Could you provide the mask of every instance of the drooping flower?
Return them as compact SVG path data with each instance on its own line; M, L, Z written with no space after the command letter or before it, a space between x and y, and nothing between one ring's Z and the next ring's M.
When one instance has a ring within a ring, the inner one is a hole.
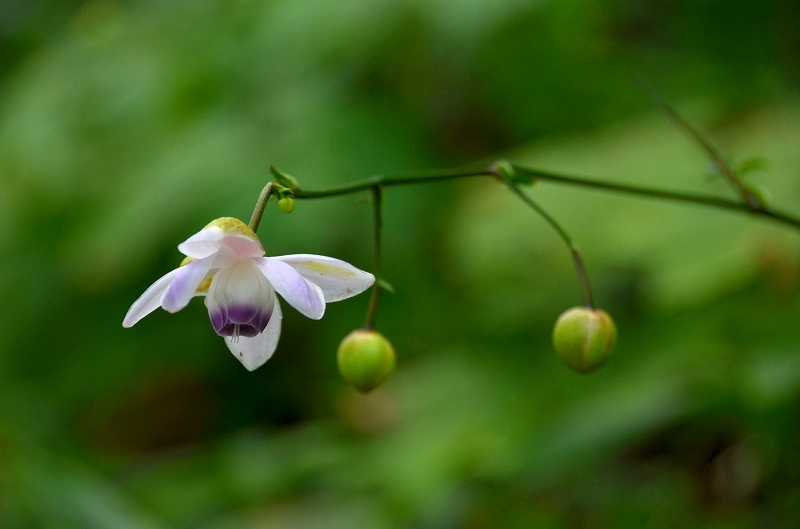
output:
M276 349L281 329L282 314L276 292L302 314L312 319L322 319L327 303L342 300L361 293L374 283L374 276L347 263L330 257L303 254L272 257L264 257L265 252L255 233L239 219L226 217L215 220L177 247L186 257L180 267L159 278L131 307L123 320L123 327L130 327L160 306L172 314L185 307L194 296L204 296L213 328L224 340L230 350L249 371L256 369L269 359Z

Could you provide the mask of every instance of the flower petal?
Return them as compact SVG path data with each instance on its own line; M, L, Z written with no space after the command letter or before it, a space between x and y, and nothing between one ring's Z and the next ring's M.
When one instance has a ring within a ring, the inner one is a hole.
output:
M304 278L291 266L282 261L271 258L258 258L253 260L259 267L274 288L288 303L306 317L317 320L322 318L325 310L325 302L324 295L320 287Z
M227 235L223 241L223 244L235 252L238 256L253 257L260 257L264 256L264 252L263 248L258 240L243 236L235 235Z
M206 277L213 261L213 257L195 260L184 266L178 268L176 276L165 292L161 302L162 307L169 312L174 313L184 308L195 294L200 284Z
M164 275L147 289L132 305L126 315L123 321L123 327L128 328L132 326L140 320L160 306L164 294L169 287L180 270L181 269L175 269Z
M223 244L223 240L225 237L225 233L220 227L212 226L203 229L182 243L178 245L179 251L185 255L198 259L203 259L217 252Z
M271 318L264 331L251 338L239 335L238 339L228 336L224 338L226 344L235 357L250 371L254 370L264 364L273 354L277 346L280 336L282 315L279 300L275 297Z
M177 247L181 252L188 256L196 258L205 258L217 252L222 248L226 247L233 251L237 256L252 257L260 257L264 255L264 250L255 233L240 220L228 217L224 217L214 221L182 243Z
M212 325L217 333L223 336L230 336L241 331L244 336L252 336L263 331L270 319L275 299L275 295L272 286L264 275L251 259L242 259L238 263L219 269L212 280L205 299Z
M326 302L333 302L349 298L366 290L374 283L375 279L373 275L357 268L343 261L329 257L316 255L300 254L272 257L290 265L301 275L308 280L322 288Z

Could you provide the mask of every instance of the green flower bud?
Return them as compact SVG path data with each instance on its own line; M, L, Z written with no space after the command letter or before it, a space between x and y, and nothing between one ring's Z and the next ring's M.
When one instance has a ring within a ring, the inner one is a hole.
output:
M393 373L395 366L395 351L390 342L382 335L376 331L359 329L352 332L341 341L337 353L337 361L340 373L347 382L363 393L368 392L384 383Z
M553 345L559 357L569 368L582 374L586 374L600 367L610 355L616 343L617 333L614 321L605 311L598 309L591 309L583 307L576 307L568 310L559 316L553 330Z
M293 199L289 197L284 197L278 200L278 207L286 213L290 213L293 211L295 203Z

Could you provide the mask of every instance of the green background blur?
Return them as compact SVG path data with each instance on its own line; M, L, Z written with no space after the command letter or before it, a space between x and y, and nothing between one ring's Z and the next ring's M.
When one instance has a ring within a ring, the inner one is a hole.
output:
M377 173L446 167L504 157L525 166L623 182L731 196L703 153L670 124L632 82L634 73L648 78L738 166L755 156L769 162L746 177L769 190L775 207L800 213L800 6L793 1L680 0L232 0L164 1L2 0L0 15L0 528L719 528L800 526L800 237L792 229L728 212L540 184L529 192L568 229L582 248L599 305L615 316L620 345L606 367L589 376L574 375L559 363L548 340L560 312L580 303L580 290L567 250L541 219L493 181L479 180L389 189L385 192L384 275L397 292L384 295L376 327L394 343L400 360L394 379L365 398L346 386L337 373L334 353L340 339L363 322L368 294L330 305L322 322L305 319L284 303L283 334L275 357L254 373L246 372L214 333L199 299L175 316L159 310L128 330L120 326L128 307L151 283L181 262L177 244L221 215L248 219L272 163L311 189L349 182ZM316 252L371 269L371 209L362 196L299 202L290 216L270 204L259 231L268 255Z

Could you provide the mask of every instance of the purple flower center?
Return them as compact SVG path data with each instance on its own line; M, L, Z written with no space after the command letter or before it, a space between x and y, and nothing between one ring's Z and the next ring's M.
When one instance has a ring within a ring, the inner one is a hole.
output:
M234 305L230 306L220 306L219 310L209 311L210 320L216 333L221 336L229 336L235 339L240 336L253 337L262 332L268 324L272 315L273 307L246 305Z

